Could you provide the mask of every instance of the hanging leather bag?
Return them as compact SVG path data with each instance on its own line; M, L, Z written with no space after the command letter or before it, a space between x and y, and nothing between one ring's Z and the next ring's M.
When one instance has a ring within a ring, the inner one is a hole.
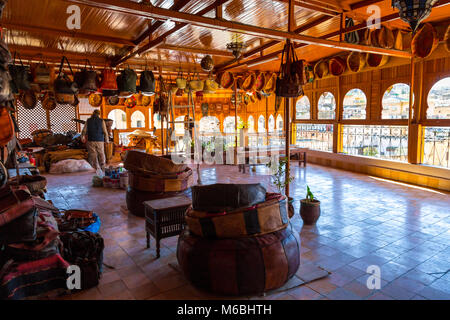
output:
M72 69L68 60L64 55L62 58L58 75L54 82L54 89L56 94L69 94L74 95L78 93L79 89L77 83L73 81L63 72L64 62L66 61L68 65L72 78L74 75Z
M290 41L284 46L280 67L280 71L276 83L276 95L279 97L285 97L289 98L294 97L294 98L299 96L303 93L301 82L296 72L293 72L291 67L293 62L297 61L292 45Z
M151 95L155 93L155 78L153 72L148 70L146 70L141 73L140 77L140 81L139 90L143 95Z
M136 86L137 76L134 70L127 68L126 70L125 68L117 78L117 84L120 97L121 96L129 96L135 93L136 93Z
M24 66L19 54L14 53L13 64L8 65L9 72L11 76L11 89L14 94L18 94L20 90L28 90L31 88L30 83L30 74L28 66ZM16 64L16 55L19 60L20 64Z
M79 92L83 94L87 94L98 91L97 90L97 74L95 70L93 68L89 60L87 59L86 58L86 63L84 68L80 71L76 73L75 74L74 79L77 84L79 88ZM89 64L90 68L88 69L87 67Z
M100 83L99 87L101 92L102 92L103 96L113 96L117 95L117 91L118 89L117 84L116 75L115 71L111 68L105 68L104 70L103 68L100 78Z
M50 67L46 65L44 61L42 60L39 64L35 66L34 70L33 74L34 72L33 82L40 85L41 89L47 89L51 81L51 71Z

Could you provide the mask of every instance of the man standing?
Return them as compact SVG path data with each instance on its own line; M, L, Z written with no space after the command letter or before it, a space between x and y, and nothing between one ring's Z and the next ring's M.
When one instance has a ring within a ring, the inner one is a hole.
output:
M100 110L95 110L90 118L86 122L81 135L82 135L83 141L86 141L86 135L87 139L86 145L88 152L88 161L94 169L98 169L105 170L105 161L104 143L109 141L108 133L106 127L105 123L100 117Z

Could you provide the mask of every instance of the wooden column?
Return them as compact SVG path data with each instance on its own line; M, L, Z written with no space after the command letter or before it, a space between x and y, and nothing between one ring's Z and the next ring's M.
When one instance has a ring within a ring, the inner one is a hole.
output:
M416 109L413 120L414 93L415 85L415 68L414 57L412 57L411 60L410 70L411 74L410 92L409 99L409 105L408 128L408 162L412 164L417 164L421 162L421 152L422 132L422 128L417 119L421 118ZM421 104L420 99L416 99L416 106Z

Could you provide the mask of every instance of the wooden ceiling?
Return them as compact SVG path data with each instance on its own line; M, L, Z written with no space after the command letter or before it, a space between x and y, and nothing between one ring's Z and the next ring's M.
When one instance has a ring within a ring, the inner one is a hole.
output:
M346 50L365 50L387 54L408 57L408 53L351 45L339 41L345 29L341 30L342 16L353 17L356 26L352 30L366 28L367 6L374 4L380 6L382 22L394 28L408 29L408 25L399 19L398 12L391 7L391 0L293 0L291 10L293 17L289 33L289 0L115 0L9 0L4 10L1 25L6 40L12 51L20 52L23 60L40 60L40 53L47 61L57 63L62 54L67 55L73 64L84 65L83 59L88 58L92 64L101 67L108 65L129 66L140 70L146 65L150 67L162 66L163 70L200 70L199 63L204 54L211 54L218 68L233 68L240 71L248 69L247 65L258 64L251 69L276 71L280 65L272 61L278 57L284 37L289 37L296 43L298 56L308 61L313 61ZM226 46L237 32L248 47L240 62L232 62L233 58ZM450 14L450 0L440 0L427 20L434 22L448 21ZM66 27L67 7L76 3L81 9L81 30L70 30ZM259 63L270 57L271 62Z

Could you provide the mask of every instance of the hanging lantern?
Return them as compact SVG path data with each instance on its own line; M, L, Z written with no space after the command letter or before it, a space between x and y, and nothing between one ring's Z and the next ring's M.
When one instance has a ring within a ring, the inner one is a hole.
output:
M399 9L399 15L401 19L409 24L413 32L415 32L420 22L425 19L430 15L432 8L439 0L392 0L392 7Z

